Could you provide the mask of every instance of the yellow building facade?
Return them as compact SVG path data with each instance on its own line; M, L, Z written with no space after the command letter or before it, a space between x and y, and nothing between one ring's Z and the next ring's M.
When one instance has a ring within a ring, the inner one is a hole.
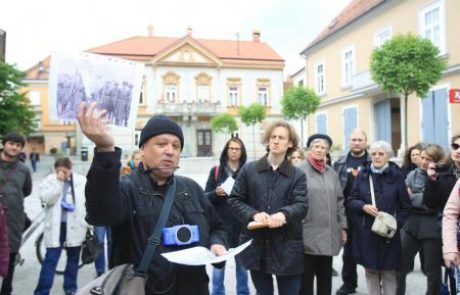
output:
M334 19L302 53L306 60L306 76L307 86L314 89L321 98L321 104L317 112L308 118L307 133L323 132L330 135L341 149L346 150L349 135L353 128L361 128L367 133L370 141L385 140L391 143L395 152L401 152L404 145L403 126L404 103L399 94L389 94L382 91L371 78L370 69L370 59L372 51L393 36L410 32L429 39L440 49L440 55L447 61L447 66L441 78L430 90L424 100L413 94L408 99L408 146L418 142L437 143L447 148L451 136L460 133L460 104L449 103L449 89L460 88L460 41L458 37L460 0L432 0L388 1L378 0L360 1L354 0Z

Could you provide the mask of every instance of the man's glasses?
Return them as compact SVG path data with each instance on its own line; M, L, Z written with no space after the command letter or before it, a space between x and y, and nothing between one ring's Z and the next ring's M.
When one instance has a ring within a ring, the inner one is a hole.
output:
M230 147L228 148L229 150L238 151L242 149L238 147L237 147Z
M454 151L458 150L460 147L460 145L456 143L452 143L451 145L451 149Z

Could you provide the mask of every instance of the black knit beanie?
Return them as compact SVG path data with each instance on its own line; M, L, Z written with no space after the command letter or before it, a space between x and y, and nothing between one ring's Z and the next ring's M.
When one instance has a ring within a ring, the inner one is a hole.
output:
M139 147L141 147L146 141L152 137L162 134L169 134L176 135L180 139L181 145L181 151L184 146L184 139L182 130L180 126L174 121L168 117L163 115L156 115L151 118L146 124L142 130L140 136Z

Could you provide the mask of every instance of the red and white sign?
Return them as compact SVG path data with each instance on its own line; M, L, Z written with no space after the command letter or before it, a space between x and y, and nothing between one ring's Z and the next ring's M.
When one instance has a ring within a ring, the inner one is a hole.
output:
M449 92L449 102L452 103L460 103L460 89L456 88L458 89L450 89Z

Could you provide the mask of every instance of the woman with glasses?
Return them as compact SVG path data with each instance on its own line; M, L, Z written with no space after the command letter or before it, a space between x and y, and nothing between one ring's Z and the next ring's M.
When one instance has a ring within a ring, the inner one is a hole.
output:
M231 213L227 201L230 192L224 190L223 184L229 177L236 179L242 167L246 162L247 156L245 147L241 139L237 137L232 137L226 144L221 154L220 160L220 164L211 169L206 185L205 194L210 200L219 216L223 222L226 229L229 245L232 248L238 246L239 238L242 229L242 225ZM238 295L249 295L248 278L248 273L243 265L239 256L235 256L235 261L236 265L235 269L236 273L236 292L226 292L229 293L234 293ZM212 284L212 295L226 294L224 285L225 269L225 265L221 265L213 267Z
M70 158L60 158L55 161L54 167L56 171L43 180L39 187L39 196L45 208L44 233L44 238L46 249L46 254L42 266L38 283L34 293L36 295L49 295L52 287L56 267L63 249L67 251L67 262L64 274L64 284L63 288L66 295L71 295L76 293L77 289L77 277L81 246L85 238L88 225L85 221L86 212L85 205L85 189L86 179L85 177L72 172L72 164Z
M423 203L423 195L427 178L427 172L430 166L437 164L444 158L444 152L441 146L434 144L428 144L421 152L419 167L409 173L406 179L406 184L413 208L410 216L406 222L401 232L402 246L402 264L401 269L398 273L398 289L397 294L405 294L406 286L406 276L413 269L414 259L417 253L423 252L423 262L422 269L427 278L427 290L426 294L438 294L441 287L441 266L440 262L442 254L441 249L441 232L439 226L439 217L442 211L438 209L427 208Z
M371 163L366 165L359 173L355 180L351 194L348 198L347 203L348 208L353 214L352 252L356 262L364 267L367 282L368 294L373 295L381 294L390 295L396 294L396 271L400 268L402 260L400 230L410 213L411 204L403 177L400 168L394 163L389 161L393 153L390 145L384 141L377 141L370 146ZM397 219L397 232L392 238L385 238L371 231L372 226L379 211L387 212ZM372 203L372 186L376 204Z
M460 177L460 133L451 137L450 154L444 164L435 165L435 163L430 164L427 172L428 178L425 186L425 190L423 196L423 201L426 206L433 209L437 209L442 212L453 189L455 184ZM456 259L456 255L446 246L446 243L443 232L443 249L442 249L446 266L449 266L452 261ZM455 291L455 281L451 272L450 274L450 289ZM441 222L445 223L445 217Z

